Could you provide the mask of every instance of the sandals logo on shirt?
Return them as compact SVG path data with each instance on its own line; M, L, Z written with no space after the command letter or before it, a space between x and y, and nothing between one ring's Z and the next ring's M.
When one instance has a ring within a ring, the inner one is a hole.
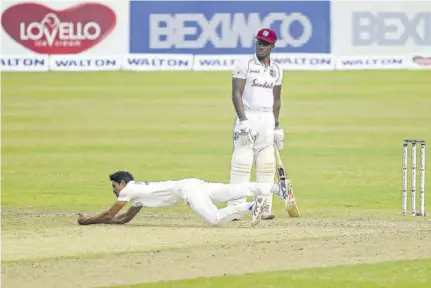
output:
M274 87L273 83L269 83L267 82L263 83L259 83L257 79L254 79L252 82L251 86L254 87L258 87L262 88L273 89Z

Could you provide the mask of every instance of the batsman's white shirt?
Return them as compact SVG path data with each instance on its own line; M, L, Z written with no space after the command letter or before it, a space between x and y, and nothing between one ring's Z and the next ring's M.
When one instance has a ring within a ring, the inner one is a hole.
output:
M238 62L232 73L232 78L246 79L245 88L242 96L243 98L244 110L260 111L273 112L273 103L274 105L273 90L274 86L278 86L282 84L283 76L283 71L275 61L271 61L269 66L265 67L257 58L255 53L248 60Z
M274 87L282 84L283 76L283 71L278 64L273 61L267 67L258 60L255 53L245 61L240 61L236 66L232 72L232 77L246 80L244 90L242 96L244 111L246 116L250 123L252 133L256 140L253 149L257 152L268 146L273 146L275 121L273 112L274 98L273 91ZM235 124L234 132L238 130L239 122L238 117ZM236 148L239 144L234 140L234 145Z
M271 195L271 185L264 183L250 183L234 184L212 183L206 182L200 179L192 178L177 181L147 182L130 181L120 192L117 201L131 202L132 206L159 207L170 206L183 201L193 209L198 214L211 223L227 222L243 214L248 210L249 206L230 207L218 210L214 203L243 198L248 196Z

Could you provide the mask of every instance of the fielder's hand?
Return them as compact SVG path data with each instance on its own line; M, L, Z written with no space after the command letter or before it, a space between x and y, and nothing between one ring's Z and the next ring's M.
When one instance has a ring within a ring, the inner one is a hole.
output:
M282 150L284 146L284 133L283 129L279 128L276 128L274 132L274 141L277 146L279 150Z
M239 136L239 140L242 146L248 146L253 145L254 141L252 135L249 122L248 120L241 120L238 127Z

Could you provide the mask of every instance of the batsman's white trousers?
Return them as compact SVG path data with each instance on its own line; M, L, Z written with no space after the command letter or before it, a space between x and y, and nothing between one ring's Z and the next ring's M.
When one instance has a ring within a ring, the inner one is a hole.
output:
M275 122L274 115L272 111L262 112L264 111L260 111L244 110L246 116L250 124L253 137L256 139L253 146L253 150L255 154L265 148L269 146L273 146L274 140L274 134ZM235 124L234 131L238 130L240 123L238 117ZM240 142L234 140L234 148L240 148Z
M255 141L252 147L241 146L239 139L234 139L234 150L232 156L231 164L230 183L242 183L251 181L251 173L253 164L255 164L256 172L256 182L263 183L273 183L275 176L275 160L273 147L275 122L273 111L258 111L244 110L250 125ZM264 198L268 201L262 216L267 216L271 215L272 209L272 194ZM228 201L228 206L236 205L244 203L247 199L243 198L238 200ZM237 119L234 129L235 132L238 128L239 120Z
M225 202L232 200L244 198L250 196L254 197L259 196L267 196L272 194L272 185L267 183L253 183L229 184L205 182L205 181L198 179L185 179L180 181L182 197L186 203L193 210L211 224L215 224L228 222L245 214L254 202L243 203L239 205L225 207L225 208L220 209L213 203Z

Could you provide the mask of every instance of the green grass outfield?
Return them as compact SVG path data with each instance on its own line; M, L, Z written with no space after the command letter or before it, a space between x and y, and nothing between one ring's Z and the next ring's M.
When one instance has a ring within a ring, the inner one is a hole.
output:
M2 210L36 211L95 212L106 208L114 202L108 177L114 170L127 169L138 179L151 181L197 177L210 181L228 182L232 144L232 128L234 120L234 110L231 103L231 74L227 72L166 72L154 73L114 72L90 73L2 73ZM285 71L283 85L280 124L285 132L285 148L280 154L288 167L304 218L372 218L423 221L419 218L401 217L401 182L402 140L407 137L424 139L431 144L431 71L291 72ZM369 272L375 287L390 287L383 271L392 271L404 265L377 264L370 266L360 266L300 271L297 279L295 272L277 272L261 275L276 287L280 278L292 279L296 285L302 278L308 287L340 287L345 275L359 275L355 271ZM2 228L6 231L53 227L73 227L77 224L60 219L44 222L33 219L19 220L16 215L2 214ZM155 212L188 215L193 213L184 204L151 211ZM397 271L398 283L418 283L422 280ZM422 271L430 267L430 261L406 262L406 266ZM250 281L254 283L257 276L229 277L235 283ZM275 201L274 212L279 218L286 217L280 201ZM320 275L321 286L316 286L313 274ZM211 287L212 280L195 280ZM352 287L372 287L358 284L352 278ZM431 192L431 182L427 181L426 190ZM426 170L427 175L431 175L431 163Z
M280 271L255 274L248 274L240 276L224 276L208 278L199 278L191 280L176 281L172 281L124 286L115 286L115 288L212 288L220 287L239 288L309 288L313 287L326 288L364 288L377 287L382 288L427 287L431 282L431 259L422 260L387 262L376 264L366 264L325 268L306 269L286 271Z
M106 206L106 202L112 200L107 174L118 169L129 169L139 179L160 180L187 177L200 177L210 181L228 181L232 143L232 129L234 113L230 98L230 74L217 72L199 73L148 73L107 72L99 73L2 73L2 209L11 209L66 210L88 209L96 210ZM289 168L296 190L301 192L300 196L304 212L346 210L354 211L377 210L387 214L399 214L402 146L402 140L407 137L421 138L431 142L431 88L429 84L431 71L395 71L391 72L285 72L280 126L286 131L286 147L281 154Z

